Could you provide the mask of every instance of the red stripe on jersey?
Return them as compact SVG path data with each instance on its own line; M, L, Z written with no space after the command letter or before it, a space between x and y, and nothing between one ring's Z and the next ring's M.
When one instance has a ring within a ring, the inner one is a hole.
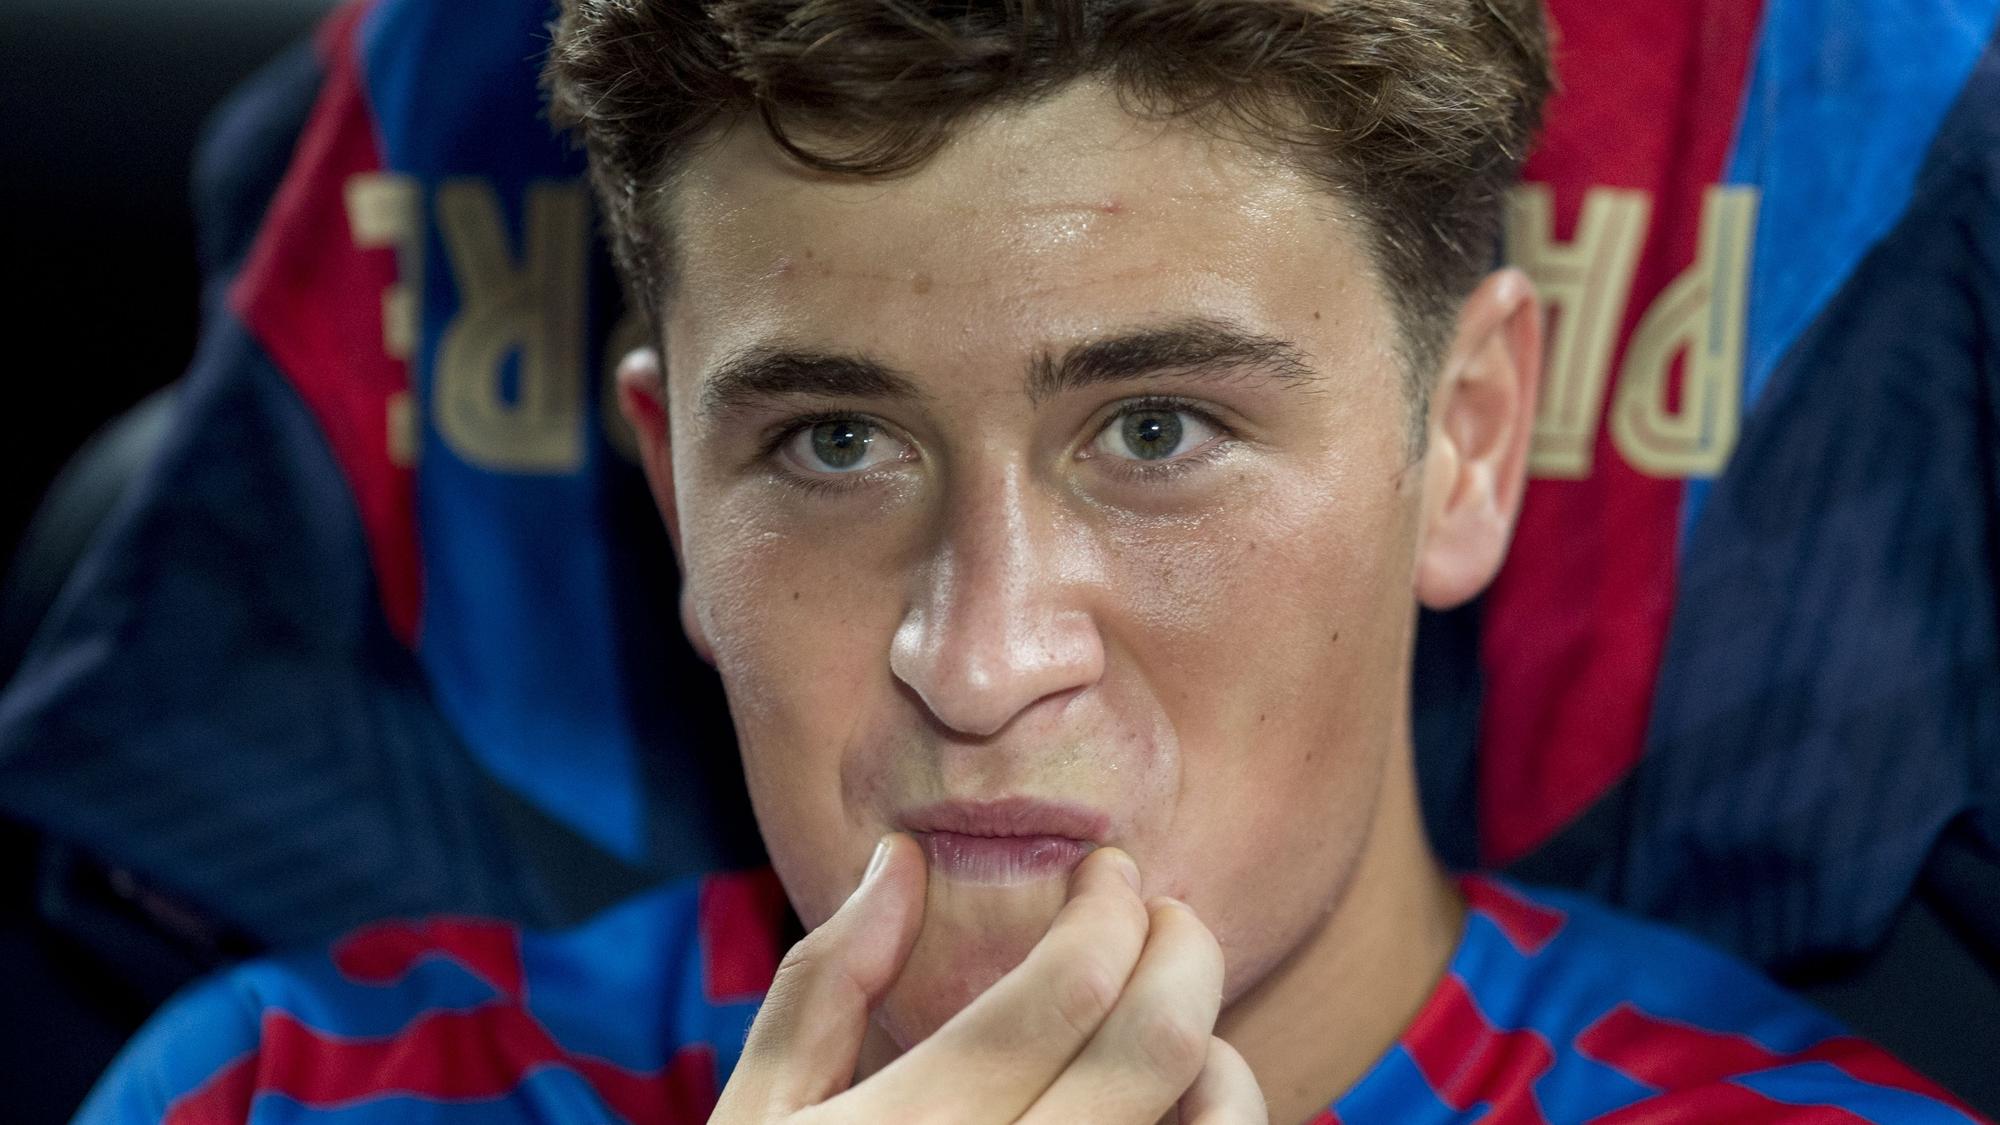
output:
M757 871L708 877L701 885L698 910L706 996L711 1003L732 1003L757 1000L769 989L784 950L780 948L782 920L789 907L781 883L769 868Z
M1694 1087L1758 1071L1809 1062L1827 1063L1860 1082L1921 1095L1943 1103L1976 1118L1977 1114L1943 1089L1872 1044L1852 1036L1832 1037L1802 1052L1788 1055L1770 1050L1746 1036L1709 1030L1648 1014L1627 1001L1612 1010L1578 1036L1575 1043L1578 1053L1618 1070L1642 1084L1669 1091Z
M1798 1125L1873 1125L1868 1120L1849 1111L1830 1106L1802 1106L1779 1102L1755 1091L1736 1085L1723 1083L1669 1093L1640 1101L1617 1111L1592 1119L1594 1125L1685 1125L1690 1122L1728 1122L1743 1125L1778 1125L1783 1122Z
M356 46L357 27L371 5L351 2L328 19L318 40L327 68L319 98L249 256L231 292L229 301L254 337L296 389L319 424L355 499L387 621L405 643L414 643L421 601L421 568L414 511L413 471L392 461L389 431L391 400L409 391L409 366L385 351L384 298L399 276L394 250L357 248L349 223L345 193L352 177L381 170L383 162L364 92Z
M1490 919L1518 951L1527 956L1539 954L1561 929L1566 919L1564 912L1528 900L1492 880L1475 876L1467 876L1460 879L1459 886L1469 907Z
M1509 1123L1546 1123L1532 1084L1554 1065L1555 1053L1545 1037L1532 1029L1501 1031L1488 1022L1459 976L1447 975L1402 1039L1402 1045L1438 1096L1451 1108L1461 1113L1484 1101L1490 1109L1482 1120L1497 1125Z
M1342 1125L1338 1116L1329 1108L1308 1121L1304 1125Z
M507 924L482 920L439 919L418 923L390 922L367 927L338 942L331 951L332 960L341 974L361 984L390 985L405 977L417 962L428 957L447 957L487 983L509 1001L522 997L524 971L518 930Z
M161 1120L161 1125L241 1125L248 1120L251 1102L256 1088L257 1052L253 1050L230 1063L198 1087L169 1104Z
M256 1072L256 1093L278 1093L314 1108L334 1108L374 1098L397 1095L436 1100L499 1098L515 1090L532 1071L549 1066L568 1067L586 1080L612 1110L628 1120L677 1123L704 1121L715 1102L714 1059L706 1045L684 1048L660 1071L648 1075L565 1051L527 1011L504 1003L465 1012L434 1012L421 1016L395 1036L369 1039L342 1039L311 1028L287 1012L267 1012L263 1022L263 1043Z
M1483 603L1480 646L1484 681L1478 787L1482 862L1496 868L1527 855L1589 807L1638 762L1671 613L1683 487L1679 480L1646 475L1628 464L1614 446L1601 409L1590 474L1581 480L1536 480L1529 485L1511 553ZM1556 238L1571 238L1588 189L1607 186L1648 192L1653 215L1614 352L1605 403L1615 402L1621 355L1644 313L1695 257L1705 188L1723 175L1763 4L1670 0L1647 4L1607 4L1599 0L1551 0L1562 83L1524 177L1552 188Z

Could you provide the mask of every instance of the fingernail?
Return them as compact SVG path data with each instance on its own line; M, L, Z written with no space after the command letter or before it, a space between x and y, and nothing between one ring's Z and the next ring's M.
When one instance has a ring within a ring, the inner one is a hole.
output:
M851 902L862 895L886 864L889 851L889 836L884 836L878 843L865 869L861 880L850 894L847 901Z
M870 883L886 865L889 856L891 837L885 836L879 840L866 869L861 883L864 887Z

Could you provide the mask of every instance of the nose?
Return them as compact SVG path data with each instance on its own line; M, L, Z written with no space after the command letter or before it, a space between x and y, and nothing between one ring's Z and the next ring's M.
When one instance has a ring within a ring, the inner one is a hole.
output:
M891 644L892 673L916 692L939 722L964 735L987 738L1040 701L1096 683L1104 671L1103 643L1087 604L1084 547L1067 535L1051 504L1038 504L1022 472L979 486L969 483L956 494L933 556L919 571L918 585Z

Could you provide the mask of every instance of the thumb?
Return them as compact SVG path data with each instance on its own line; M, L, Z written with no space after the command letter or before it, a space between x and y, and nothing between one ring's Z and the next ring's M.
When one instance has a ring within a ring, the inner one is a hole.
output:
M1178 1103L1180 1125L1269 1125L1264 1096L1254 1074L1238 1052L1222 1039L1211 1036L1205 1063L1194 1083Z
M922 915L927 870L920 850L909 837L897 833L881 839L859 886L837 912L793 947L784 958L749 1033L742 1058L717 1111L756 1106L768 1111L788 1112L822 1102L850 1086L872 1010L897 977L914 944Z

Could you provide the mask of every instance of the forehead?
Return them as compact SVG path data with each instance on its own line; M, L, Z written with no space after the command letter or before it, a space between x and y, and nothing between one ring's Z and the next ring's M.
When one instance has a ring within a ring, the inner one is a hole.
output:
M754 122L738 126L693 159L672 201L680 280L666 312L669 369L679 387L725 355L775 344L860 351L895 359L912 371L969 357L1024 353L1135 324L1198 316L1224 319L1273 335L1291 319L1341 326L1350 335L1378 336L1381 303L1357 220L1339 198L1286 162L1185 121L1143 121L1123 109L1113 91L1082 83L1049 99L973 122L914 173L869 180L814 174L785 159Z

